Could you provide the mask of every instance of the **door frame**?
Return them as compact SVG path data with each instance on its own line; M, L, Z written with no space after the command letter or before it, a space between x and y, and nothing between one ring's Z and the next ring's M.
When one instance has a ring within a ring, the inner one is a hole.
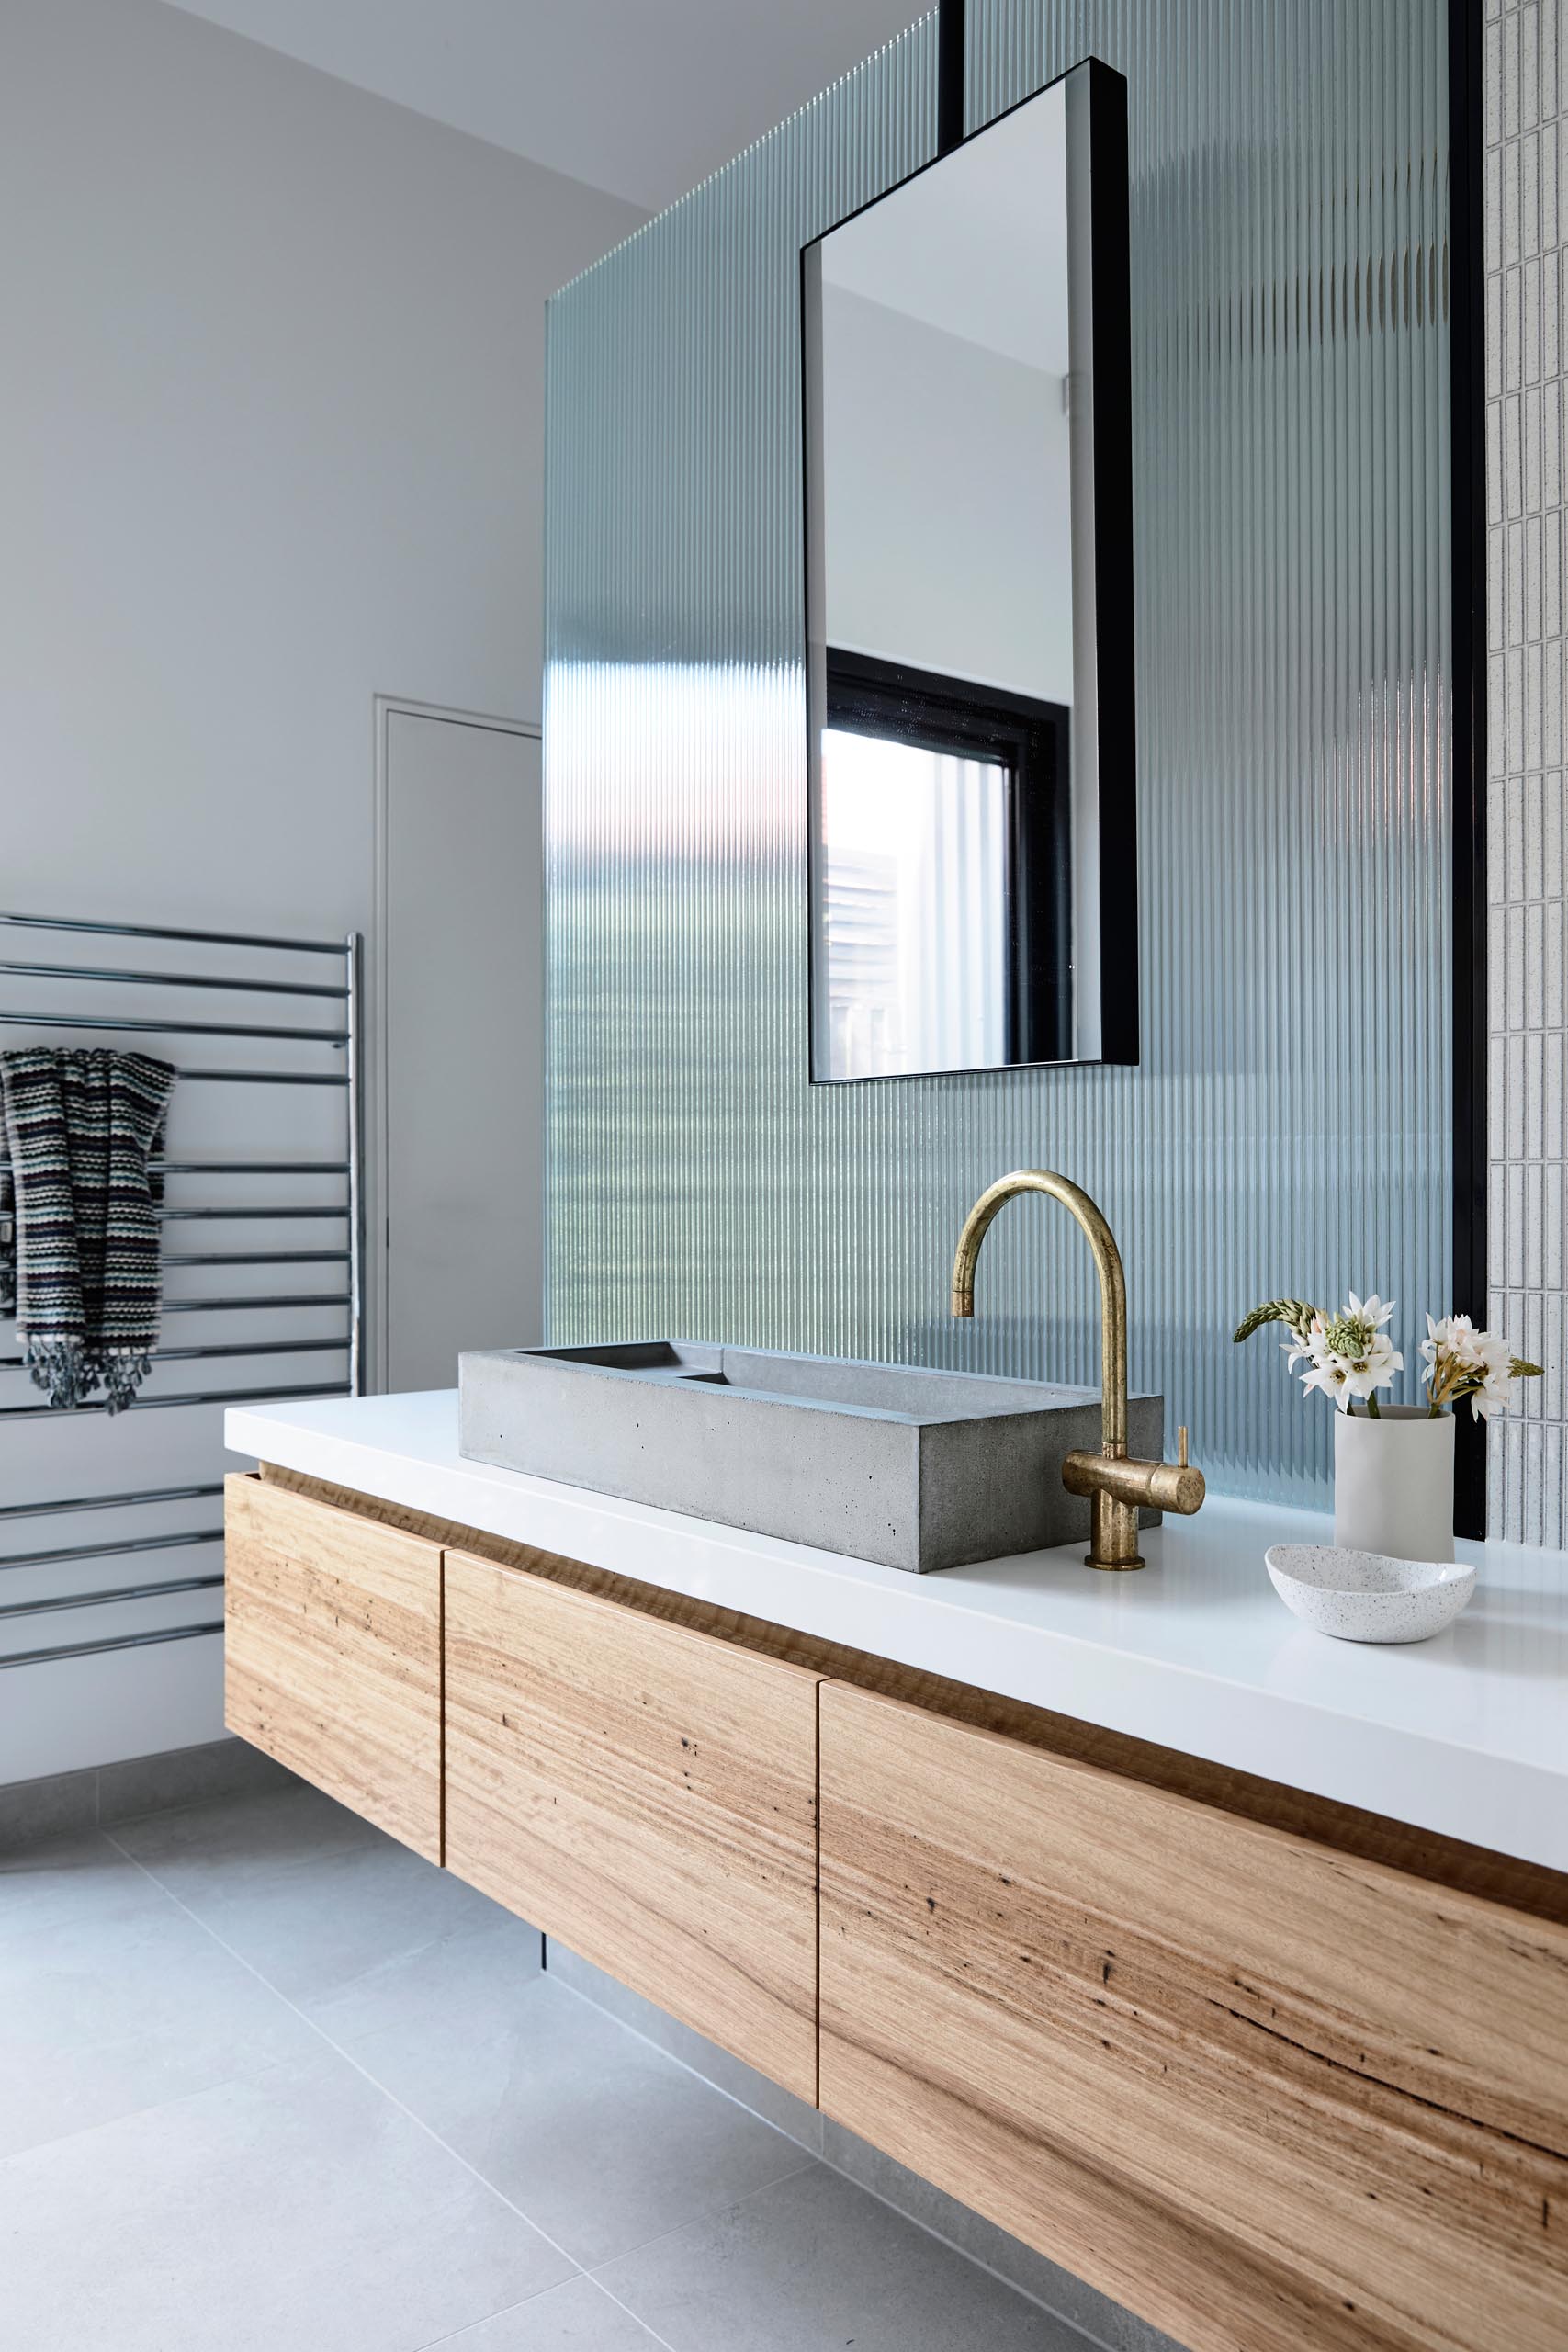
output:
M388 1176L389 1144L388 1059L389 1023L388 892L389 722L396 717L417 718L543 741L541 723L435 704L407 696L376 693L373 699L372 918L367 948L367 999L370 1033L367 1060L368 1154L366 1172L368 1244L366 1255L368 1329L366 1364L367 1390L385 1393L389 1374L389 1322ZM542 1003L545 969L541 928L540 982Z

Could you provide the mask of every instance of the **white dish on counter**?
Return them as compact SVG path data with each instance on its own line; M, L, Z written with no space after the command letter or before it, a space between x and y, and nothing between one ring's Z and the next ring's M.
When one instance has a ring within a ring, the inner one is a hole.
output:
M1276 1545L1266 1553L1266 1565L1275 1589L1293 1613L1316 1631L1339 1640L1401 1645L1428 1639L1450 1624L1472 1597L1476 1570L1461 1563L1412 1560L1336 1545Z

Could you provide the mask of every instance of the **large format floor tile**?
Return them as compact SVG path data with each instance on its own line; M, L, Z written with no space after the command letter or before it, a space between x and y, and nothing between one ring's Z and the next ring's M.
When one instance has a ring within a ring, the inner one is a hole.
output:
M0 1858L0 2346L25 2352L1086 2352L1085 2339L840 2176L653 2043L540 1971L536 1934L302 1783L45 1842Z
M507 1917L490 1900L316 1792L303 1788L277 1794L214 1803L114 1829L113 1838L267 1981L305 2007L444 1939Z
M409 1952L399 1951L336 1989L300 2000L299 2006L333 2043L344 2048L385 2037L411 2049L457 2034L463 2041L503 2028L517 2016L523 1987L541 1972L541 1939L537 1931L492 1906L474 1928Z
M56 1849L54 1900L20 1901L17 1919L8 1918L10 1897L25 1883L21 1872L7 1872L0 1892L0 2156L321 2049L308 2024L138 1870L97 1866L96 1838L83 1840L73 1870Z
M453 2000L415 2036L399 2027L344 2044L359 2063L587 2268L649 2239L711 2213L807 2162L798 2145L590 2005L542 1975L517 1985L491 1981L489 1999Z
M32 1937L89 1917L98 1922L107 1939L117 1918L167 1905L157 1888L104 1835L91 1829L39 1841L0 1855L0 1953L17 1951Z
M580 2278L445 2340L438 2352L660 2352L660 2341L588 2278Z
M115 1840L196 1908L202 1893L235 1894L309 1860L378 1842L382 1834L361 1817L304 1781L295 1781L282 1789L215 1799L114 1825Z
M159 2107L0 2163L0 2277L5 2278L3 2340L28 2352L412 2352L566 2279L572 2266L524 2220L334 2052Z
M822 2154L822 2120L818 2111L795 2093L770 2081L768 2077L553 1939L549 1946L547 1968L556 1984L566 1985L775 2125L811 2154Z
M1083 2337L825 2166L816 2165L734 2206L720 2216L651 2242L604 2268L604 2284L676 2352L839 2352L848 2344L857 2352L1087 2352Z

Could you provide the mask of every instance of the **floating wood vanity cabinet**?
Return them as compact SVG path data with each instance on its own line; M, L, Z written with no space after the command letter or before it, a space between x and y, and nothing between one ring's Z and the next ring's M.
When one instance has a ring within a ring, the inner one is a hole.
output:
M446 1861L453 1871L807 2100L816 2098L816 1674L502 1565L450 1551L446 1555Z
M1191 2352L1568 2352L1568 1887L1560 1875L956 1684L648 1582L273 1468L229 1482L228 1720L233 1729L924 2177L1166 2331Z
M441 1861L441 1556L439 1545L254 1477L231 1475L226 1481L226 1609L225 1720L230 1728L430 1860Z
M1201 2352L1559 2352L1568 2340L1568 1932L1485 1901L838 1682L821 1690L821 2105L828 2114Z

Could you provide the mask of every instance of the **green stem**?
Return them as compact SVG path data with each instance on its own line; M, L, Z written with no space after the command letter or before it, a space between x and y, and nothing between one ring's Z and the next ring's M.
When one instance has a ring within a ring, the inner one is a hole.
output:
M1381 1418L1381 1409L1375 1395L1370 1394L1367 1399L1367 1406L1370 1418Z

